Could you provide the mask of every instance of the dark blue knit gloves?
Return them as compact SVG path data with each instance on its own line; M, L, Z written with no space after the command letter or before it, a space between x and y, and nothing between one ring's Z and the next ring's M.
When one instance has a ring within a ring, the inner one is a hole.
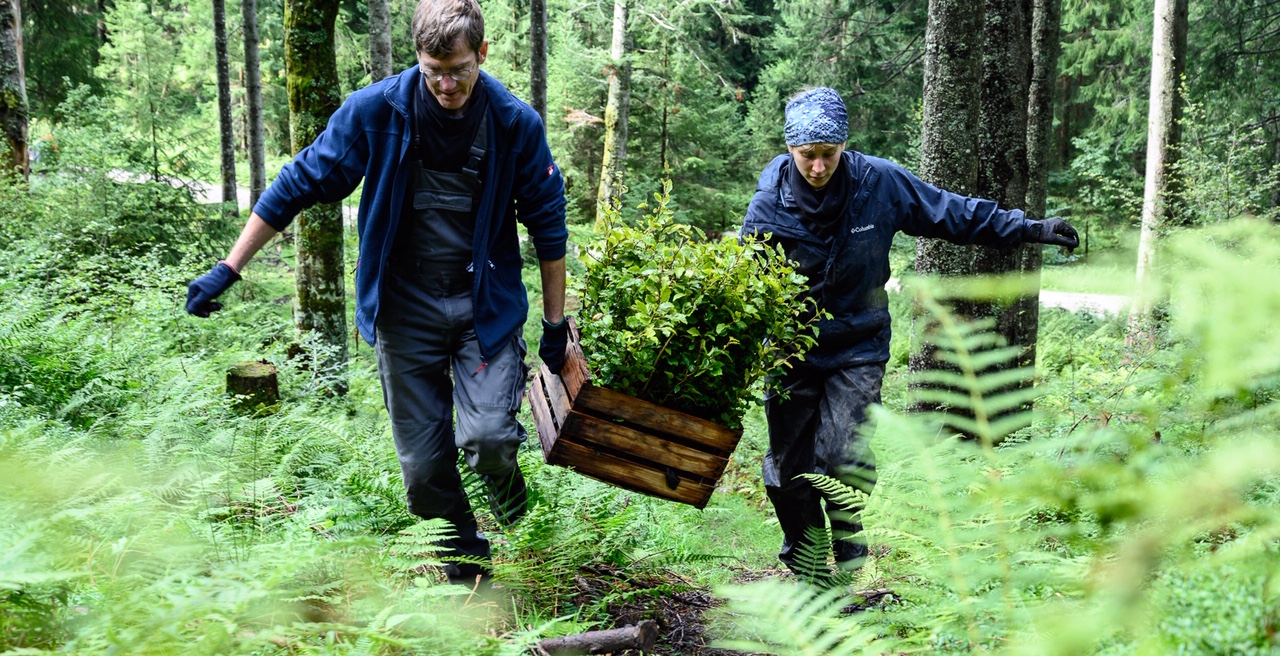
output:
M1057 218L1049 218L1041 221L1033 221L1027 232L1025 241L1066 247L1073 249L1079 246L1079 238L1076 230L1064 220Z
M545 318L542 320L543 330L538 353L539 357L551 372L558 375L563 369L565 363L569 332L568 318L566 317L556 324L549 323Z
M186 307L187 312L196 316L206 318L213 312L220 310L223 304L213 301L235 282L241 279L240 275L224 262L219 262L210 272L196 279L189 284Z

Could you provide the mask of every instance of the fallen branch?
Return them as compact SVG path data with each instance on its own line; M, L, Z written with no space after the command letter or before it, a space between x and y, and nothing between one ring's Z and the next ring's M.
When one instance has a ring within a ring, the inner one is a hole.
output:
M651 651L658 634L657 625L653 620L643 620L636 626L628 626L623 628L597 631L591 631L579 634L543 640L536 644L541 654L549 655L560 654L600 654L617 652L627 649L638 649L646 652Z

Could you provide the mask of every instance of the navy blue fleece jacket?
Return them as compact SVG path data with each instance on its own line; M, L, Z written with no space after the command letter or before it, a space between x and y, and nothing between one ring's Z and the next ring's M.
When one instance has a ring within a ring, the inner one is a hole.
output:
M362 336L373 345L384 274L404 202L409 170L411 99L420 74L416 66L353 93L331 117L325 131L286 166L256 204L254 211L277 230L283 230L301 210L318 203L338 202L348 196L364 180L358 215L359 254L356 270L356 324ZM513 337L528 317L528 299L522 280L516 221L525 224L539 260L555 261L565 256L568 233L565 222L564 180L550 153L540 116L484 71L479 72L489 95L488 116L491 144L484 161L483 190L476 218L473 247L474 280L473 296L476 330L482 354L492 354Z
M818 344L806 356L806 363L817 368L834 369L889 360L890 325L886 284L890 276L889 253L894 234L899 231L915 236L942 238L955 243L1004 247L1022 244L1033 221L1026 219L1021 210L1001 210L994 201L962 196L934 187L892 162L845 150L836 174L848 176L851 199L831 244L815 236L802 221L786 170L792 155L779 155L764 169L747 212L741 234L771 235L771 240L781 244L799 272L809 277L812 287L821 289L817 303L833 316L818 323Z

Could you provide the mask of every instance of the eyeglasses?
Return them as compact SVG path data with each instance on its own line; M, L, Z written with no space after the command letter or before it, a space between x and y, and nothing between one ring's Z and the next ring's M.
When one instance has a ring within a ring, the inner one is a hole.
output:
M467 81L471 76L474 70L474 67L449 71L443 71L425 68L420 67L420 71L426 79L432 82L439 82L447 75L455 81L460 82Z

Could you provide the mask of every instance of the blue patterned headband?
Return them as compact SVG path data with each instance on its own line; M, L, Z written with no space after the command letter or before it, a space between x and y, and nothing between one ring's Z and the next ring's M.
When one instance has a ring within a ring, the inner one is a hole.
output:
M839 94L833 89L826 87L820 87L806 92L792 100L785 107L785 139L788 146L796 146L814 143L845 143L848 138L848 115L844 104Z

